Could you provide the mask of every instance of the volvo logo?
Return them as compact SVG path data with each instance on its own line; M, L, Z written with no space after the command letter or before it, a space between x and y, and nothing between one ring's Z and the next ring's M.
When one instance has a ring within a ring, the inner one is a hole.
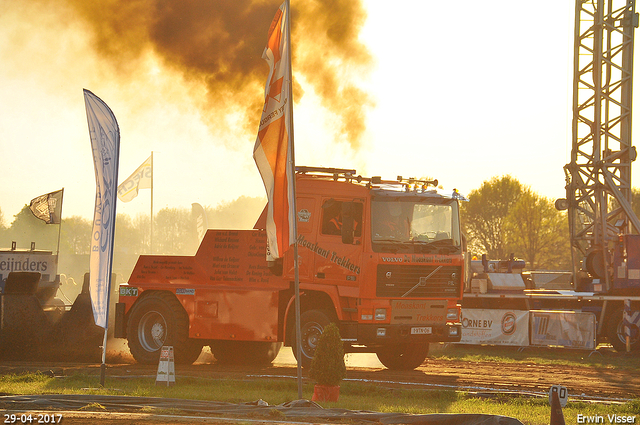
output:
M389 279L393 276L392 275L391 271L387 271L385 275L387 279Z

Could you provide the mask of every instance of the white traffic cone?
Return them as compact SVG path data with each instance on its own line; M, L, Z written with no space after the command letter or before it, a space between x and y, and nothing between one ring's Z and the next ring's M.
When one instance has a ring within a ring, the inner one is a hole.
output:
M173 346L162 346L161 351L160 358L158 368L156 380L156 385L164 385L169 386L175 384L175 376L174 355Z

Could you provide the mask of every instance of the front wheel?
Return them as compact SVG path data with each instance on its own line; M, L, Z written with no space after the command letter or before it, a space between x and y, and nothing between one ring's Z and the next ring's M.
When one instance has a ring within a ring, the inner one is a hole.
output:
M174 346L174 361L179 364L192 364L199 356L202 349L202 343L197 340L188 338L189 326L189 319L183 307L173 294L166 292L155 292L141 299L132 307L127 325L127 334L130 351L137 362L145 364L158 364L162 346Z
M418 367L423 363L427 356L429 351L429 343L421 343L419 344L401 344L388 346L378 349L376 353L379 360L386 368L393 370L412 370Z
M301 329L301 356L300 360L302 367L307 368L309 367L316 351L319 339L324 329L331 321L329 312L324 310L309 310L302 313L300 317ZM293 353L297 360L297 343L294 329L294 337Z
M623 318L624 310L623 308L617 308L608 319L607 324L607 336L608 340L618 352L626 352L626 338L624 322ZM640 333L637 325L631 323L631 330L630 347L632 351L640 350Z

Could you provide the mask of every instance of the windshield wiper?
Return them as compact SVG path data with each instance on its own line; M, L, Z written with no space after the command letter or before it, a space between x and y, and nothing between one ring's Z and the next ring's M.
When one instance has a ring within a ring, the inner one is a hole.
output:
M421 247L423 252L431 252L439 250L446 250L448 254L448 252L454 252L459 248L454 245L454 240L450 238L445 239L441 239L428 242L429 241L419 241L413 240L412 242L417 245Z
M403 243L408 242L407 240L391 239L374 239L373 242L375 243L379 242L386 243Z

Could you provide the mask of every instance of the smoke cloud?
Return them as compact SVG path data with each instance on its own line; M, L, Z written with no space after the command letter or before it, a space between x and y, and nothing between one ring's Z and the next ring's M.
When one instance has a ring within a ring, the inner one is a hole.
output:
M80 0L62 0L87 24L92 37L92 44L101 57L108 59L120 74L134 73L138 62L151 50L162 59L162 65L180 73L186 81L202 84L206 89L202 113L212 127L220 126L220 115L238 114L243 131L256 132L263 102L263 90L268 71L266 63L261 57L270 23L282 0L126 0L103 0L99 2ZM292 32L294 79L294 100L300 100L303 87L315 91L336 121L333 126L339 136L347 140L357 150L364 131L366 110L374 105L371 97L357 86L357 77L367 71L372 63L370 52L358 40L359 33L367 17L360 0L301 0L292 2Z

